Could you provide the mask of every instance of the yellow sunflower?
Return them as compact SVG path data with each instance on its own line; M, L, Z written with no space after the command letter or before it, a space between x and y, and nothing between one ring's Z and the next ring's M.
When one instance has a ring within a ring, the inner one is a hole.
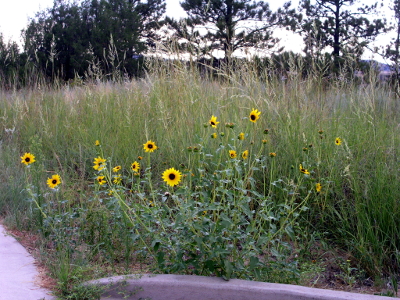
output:
M116 173L120 171L122 169L120 165L117 166L112 169L114 173Z
M261 113L261 112L256 109L253 108L253 109L250 113L249 117L250 121L254 123L258 120Z
M274 152L270 152L269 155L271 157L276 157L277 154Z
M232 159L237 157L237 152L234 150L229 150L229 155L231 159L232 157Z
M115 176L114 175L113 183L118 185L121 184L122 180L122 178L120 174L119 174Z
M300 172L307 175L310 175L309 171L307 169L303 168L302 164L300 164L299 167Z
M61 183L61 179L59 175L58 174L54 174L53 176L52 174L52 177L47 179L47 185L52 189L56 189L59 184Z
M249 154L249 152L250 151L247 150L243 151L241 155L243 159L247 159Z
M217 133L213 133L211 136L211 138L216 139L217 137Z
M140 168L140 164L136 161L134 161L131 165L131 170L135 172L135 173L139 172Z
M95 146L100 146L100 141L98 140L95 141Z
M342 140L338 137L335 139L335 144L338 146L342 144Z
M22 157L21 155L21 163L25 164L27 166L35 162L35 156L33 154L29 153L25 153Z
M315 189L316 187L316 192L319 193L322 189L322 185L320 183L316 183Z
M100 186L101 185L102 185L106 183L105 176L98 176L96 179Z
M155 143L150 140L149 141L144 144L143 144L145 152L153 152L158 149L158 148Z
M213 114L211 118L209 121L210 126L214 128L218 127L216 126L221 122L217 122L217 116L216 118Z
M104 159L99 156L100 157L95 158L93 164L94 162L94 164L93 168L98 171L101 171L105 166L106 159Z
M240 140L244 140L245 136L246 135L242 132L238 135L238 139Z
M182 175L180 171L173 169L175 168L171 168L166 170L165 170L162 175L163 180L169 185L172 186L178 185L181 180Z

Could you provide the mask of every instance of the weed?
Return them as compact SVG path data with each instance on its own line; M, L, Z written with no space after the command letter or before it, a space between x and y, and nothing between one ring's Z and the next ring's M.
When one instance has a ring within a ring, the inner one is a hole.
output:
M352 285L359 271L380 277L384 273L398 274L399 225L397 221L400 215L398 178L398 151L400 144L398 129L398 105L386 86L359 86L352 82L324 84L324 78L292 76L283 81L272 75L256 77L251 63L229 74L229 80L216 79L180 64L153 62L154 70L146 79L42 91L20 91L0 103L1 125L4 129L15 128L1 145L1 184L6 192L0 196L0 210L13 225L39 230L46 240L43 251L51 260L51 269L65 295L71 292L73 283L87 278L131 272L134 262L147 271L221 276L225 278L240 278L290 283L319 269L302 264L309 259L307 252L316 242L341 248L358 260L341 266L344 281ZM28 167L19 161L27 153L34 155L36 160Z

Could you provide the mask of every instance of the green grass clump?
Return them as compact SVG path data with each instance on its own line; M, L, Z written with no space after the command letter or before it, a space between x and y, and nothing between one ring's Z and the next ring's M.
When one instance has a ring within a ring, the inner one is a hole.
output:
M212 78L180 64L154 66L155 71L143 79L120 83L109 83L44 90L26 90L0 95L5 100L0 103L2 133L1 140L1 184L7 192L0 195L0 210L10 224L20 228L39 229L46 241L54 275L59 279L61 292L68 294L74 282L89 278L131 272L135 265L143 271L208 275L290 283L298 280L314 254L306 251L316 235L325 243L349 253L352 262L369 275L380 277L399 272L400 195L399 182L399 109L395 98L384 84L364 85L334 79L325 84L321 76L302 77L293 72L285 81L274 75L258 76L250 62L239 70ZM35 155L35 162L26 166L19 161L25 152ZM154 152L146 151L150 140L157 148ZM61 183L56 180L51 184L52 175L60 175ZM50 177L50 187L45 184ZM97 266L105 266L101 272Z

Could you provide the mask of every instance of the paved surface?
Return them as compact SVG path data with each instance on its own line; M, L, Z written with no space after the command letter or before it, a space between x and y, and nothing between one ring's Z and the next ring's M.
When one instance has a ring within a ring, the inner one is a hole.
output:
M35 283L35 278L38 272L34 264L34 259L25 249L22 245L17 242L14 238L7 234L3 226L0 223L0 300L32 300L47 299L45 300L55 299L48 290L38 287Z
M171 300L313 300L377 300L392 299L394 298L370 295L328 290L292 285L267 283L261 282L232 279L226 282L222 278L187 275L144 275L140 277L139 275L133 275L131 276L120 276L91 281L90 284L97 284L102 286L106 289L101 298L105 300L130 299Z

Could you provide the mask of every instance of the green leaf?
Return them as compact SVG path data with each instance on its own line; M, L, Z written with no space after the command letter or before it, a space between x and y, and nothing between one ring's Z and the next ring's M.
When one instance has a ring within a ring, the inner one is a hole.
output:
M154 251L158 251L159 248L161 244L161 241L159 240L154 240L151 245L153 247Z
M289 225L285 227L285 231L292 240L296 239L295 238L295 236L292 226Z
M225 274L223 275L223 279L227 280L228 281L231 277L233 271L233 267L231 262L229 260L225 260L224 263L225 270Z
M255 269L258 265L259 264L259 260L258 257L254 256L253 256L251 257L250 258L249 266L250 270L251 270Z

